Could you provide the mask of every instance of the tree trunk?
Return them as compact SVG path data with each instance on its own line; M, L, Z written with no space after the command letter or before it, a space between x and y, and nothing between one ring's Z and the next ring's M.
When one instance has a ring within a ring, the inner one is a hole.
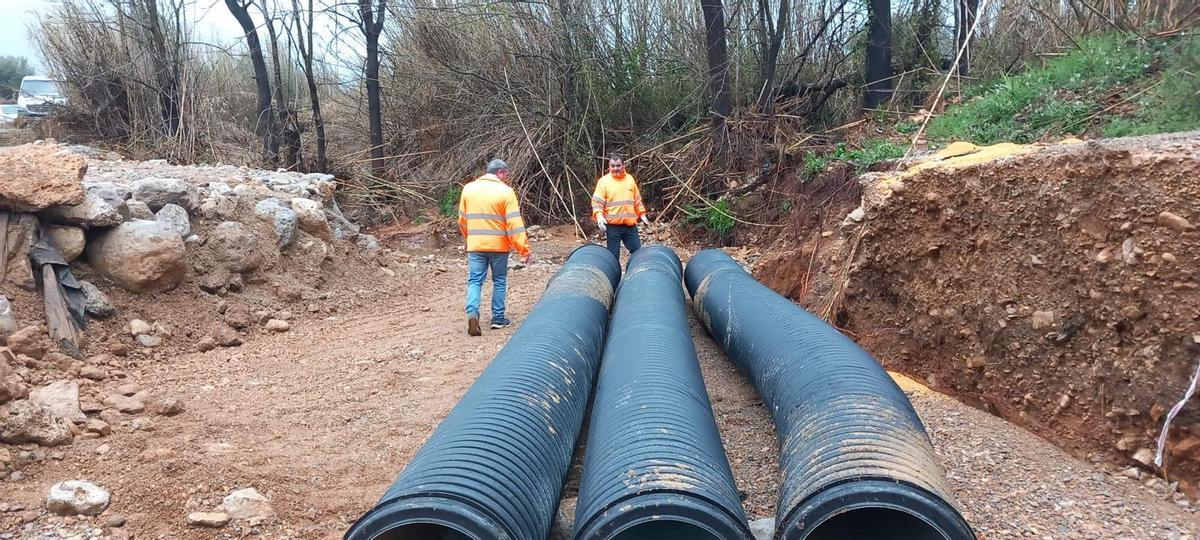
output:
M383 27L386 10L386 0L376 0L378 4L377 9L372 4L372 0L359 0L360 15L367 48L366 54L365 71L369 121L371 166L372 174L381 178L386 170L383 158L383 145L381 100L379 78L379 38Z
M267 11L267 3L265 0L261 6L268 35L273 68L274 86L273 90L274 100L275 132L272 137L276 145L273 151L279 156L279 142L284 140L284 133L292 119L288 117L288 108L283 88L282 73L278 44L278 37L274 25L275 21L272 13ZM297 164L291 162L292 156L285 155L283 166L290 169Z
M327 171L325 130L321 111L320 100L313 67L314 44L313 31L314 23L313 0L308 0L307 19L303 25L298 0L293 0L293 6L297 35L297 43L300 49L307 86L311 104L317 151L316 162L316 170L323 173Z
M892 88L892 37L890 17L890 0L870 0L869 34L866 55L866 94L863 107L870 109L877 108L890 99Z
M958 64L957 75L963 77L969 74L971 62L971 43L973 39L972 31L977 13L979 0L956 0L957 7L956 12L956 55L958 50L963 51Z
M151 51L149 60L153 66L156 81L158 86L157 90L160 113L164 134L168 137L176 137L179 127L179 100L178 55L168 53L168 39L162 28L162 18L158 10L157 0L143 0L133 3L133 8L139 12L137 19L143 26L145 32L144 39L148 39L148 47ZM178 41L179 36L174 36L174 41Z
M274 140L275 124L271 103L272 97L268 72L254 23L248 12L248 4L242 4L237 0L225 0L225 4L241 27L246 37L247 44L253 67L257 91L258 111L256 122L256 133L263 139L263 160L266 165L273 165L276 161L278 143Z
M770 42L764 61L764 79L763 88L760 97L759 107L769 114L772 112L775 93L775 81L779 56L784 37L788 31L790 18L790 0L780 0L778 15L771 31ZM763 19L768 20L769 14L765 9L766 4L764 0Z
M728 149L728 127L725 119L732 114L732 95L728 82L728 73L729 61L722 0L701 0L701 6L706 28L706 44L710 90L712 94L712 124L714 147L719 162L723 161Z

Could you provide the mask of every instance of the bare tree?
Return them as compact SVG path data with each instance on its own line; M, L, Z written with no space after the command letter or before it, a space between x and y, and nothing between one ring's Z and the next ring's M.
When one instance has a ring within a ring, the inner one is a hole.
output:
M866 93L864 101L864 108L876 108L890 98L892 89L892 38L890 9L890 0L869 0L869 33L866 51Z
M167 4L172 12L170 19L164 17L159 11L158 0L134 0L129 3L134 13L133 20L141 26L147 49L151 51L150 57L158 86L157 91L166 135L172 137L178 133L180 120L179 107L180 96L181 44L183 2L177 1ZM164 31L163 22L173 22L174 28Z
M723 2L722 0L700 0L706 31L706 46L710 89L712 93L712 132L716 156L723 157L728 149L728 127L726 120L732 113L732 94L728 78L729 59Z
M275 164L278 155L279 143L275 135L275 118L272 106L272 94L270 80L256 28L248 10L252 0L225 0L226 5L244 32L253 67L258 101L256 127L255 131L263 141L263 161L268 164Z
M956 46L958 50L963 50L958 66L957 75L966 77L969 73L971 62L971 45L972 39L971 30L975 23L978 8L979 0L956 0L956 22L955 26L956 36Z
M300 54L301 62L305 76L312 112L314 129L316 136L316 170L322 172L327 171L325 125L322 117L320 99L313 66L314 44L314 17L313 0L307 0L307 9L302 11L298 0L292 0L296 38L295 42Z
M764 82L759 97L759 107L768 113L772 111L775 93L775 82L779 56L785 35L788 33L790 20L790 0L779 0L778 15L772 23L768 0L759 0L760 16L763 20L763 24L769 29L769 43L763 63Z
M366 40L365 80L368 102L370 141L371 171L377 177L382 177L384 173L381 95L379 76L379 38L384 26L387 0L359 0L359 24Z
M276 28L276 17L271 0L258 0L258 7L263 16L265 27L267 31L273 71L274 125L275 130L273 136L277 144L289 144L289 138L284 135L295 120L289 112L293 110L287 102L282 73L282 65L278 43L278 34ZM289 147L283 155L283 167L292 168L298 165L294 161L299 150L295 148Z

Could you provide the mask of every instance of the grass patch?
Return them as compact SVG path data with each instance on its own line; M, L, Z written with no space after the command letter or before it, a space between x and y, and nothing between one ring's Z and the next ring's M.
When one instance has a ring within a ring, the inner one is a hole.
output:
M1131 116L1113 119L1104 126L1104 135L1110 137L1187 131L1200 128L1200 35L1180 40L1164 57L1163 76L1159 84L1134 100L1137 108Z
M732 208L727 199L722 199L713 203L698 207L689 205L683 207L686 222L697 225L704 229L721 237L727 236L732 229L736 222Z
M830 155L831 159L843 161L853 164L860 173L864 171L872 165L878 162L901 157L905 154L905 147L887 140L876 139L865 141L859 148L850 148L844 143L839 143Z
M1083 39L1081 48L1014 76L1008 76L966 89L968 101L931 121L926 134L931 141L965 140L978 144L1005 142L1025 143L1081 134L1096 125L1106 136L1147 134L1200 128L1200 37L1192 36L1166 40L1134 41L1118 34ZM1128 104L1121 102L1135 95L1140 96Z
M439 204L439 211L442 216L449 217L456 217L458 214L459 202L462 190L461 186L456 184L449 189L441 198Z
M810 151L805 156L801 173L801 182L808 182L826 170L831 163L838 161L852 164L859 174L866 171L870 166L878 162L903 157L906 147L884 139L874 139L866 141L859 147L851 147L844 143L838 143L830 153L820 154Z
M832 160L829 156L810 151L805 156L802 174L802 180L805 181L811 180L821 173L825 171Z

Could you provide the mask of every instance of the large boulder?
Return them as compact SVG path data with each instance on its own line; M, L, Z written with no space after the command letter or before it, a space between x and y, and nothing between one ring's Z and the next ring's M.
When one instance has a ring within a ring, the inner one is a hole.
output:
M146 203L152 211L157 211L168 204L174 204L182 207L190 211L196 209L200 202L199 192L195 186L185 180L174 178L144 178L135 182L133 186L133 198Z
M321 239L327 241L333 241L333 233L322 204L314 200L298 197L290 201L292 210L297 214L300 229Z
M52 222L78 225L90 228L99 227L110 227L124 221L124 217L101 197L90 193L85 195L84 199L80 204L69 206L54 206L41 213L43 217Z
M0 441L11 444L35 443L44 446L55 446L69 443L74 439L67 420L54 415L49 407L29 400L19 400L8 404L6 414L0 415Z
M161 292L173 289L183 281L186 273L185 257L186 253L183 241L175 232L167 230L158 221L138 220L124 223L119 226L104 232L88 244L86 251L88 260L98 272L128 290L136 293Z
M296 212L286 206L277 198L271 197L258 202L255 207L255 212L258 217L270 222L275 233L278 247L286 247L294 241L298 224L298 216Z
M59 205L74 205L84 202L82 179L87 169L87 162L85 158L65 152L57 145L27 144L8 148L0 148L0 210L11 210L21 212L37 211Z
M213 229L209 234L206 246L210 249L215 261L231 271L240 273L252 271L258 269L264 261L259 240L244 224L237 222L223 222Z
M59 380L48 385L32 390L29 395L30 401L44 405L49 408L54 415L76 423L81 423L87 420L80 408L79 397L79 387L77 383L64 380Z
M183 207L173 204L168 204L159 209L155 216L155 220L161 224L167 229L178 234L182 238L187 238L191 233L192 228L188 213Z
M50 225L44 227L43 231L49 239L51 244L55 246L66 261L72 261L82 254L86 244L85 232L79 227L70 226Z

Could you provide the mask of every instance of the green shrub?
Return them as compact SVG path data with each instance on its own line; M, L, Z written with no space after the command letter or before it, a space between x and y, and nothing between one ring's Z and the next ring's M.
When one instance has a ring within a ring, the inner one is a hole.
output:
M446 217L454 217L458 215L459 202L462 190L461 186L456 184L451 187L442 197L439 203L439 208L440 214Z
M832 160L828 156L819 154L811 151L806 154L802 172L802 181L807 181L812 179L821 173L824 172Z
M876 139L866 141L860 148L850 148L844 143L838 143L831 155L832 159L843 161L853 164L859 172L864 171L872 165L878 162L901 157L905 154L905 147L887 140Z
M686 222L701 226L704 229L717 235L723 237L729 234L736 222L734 214L728 200L722 199L712 203L707 203L700 207L688 205L683 207Z

